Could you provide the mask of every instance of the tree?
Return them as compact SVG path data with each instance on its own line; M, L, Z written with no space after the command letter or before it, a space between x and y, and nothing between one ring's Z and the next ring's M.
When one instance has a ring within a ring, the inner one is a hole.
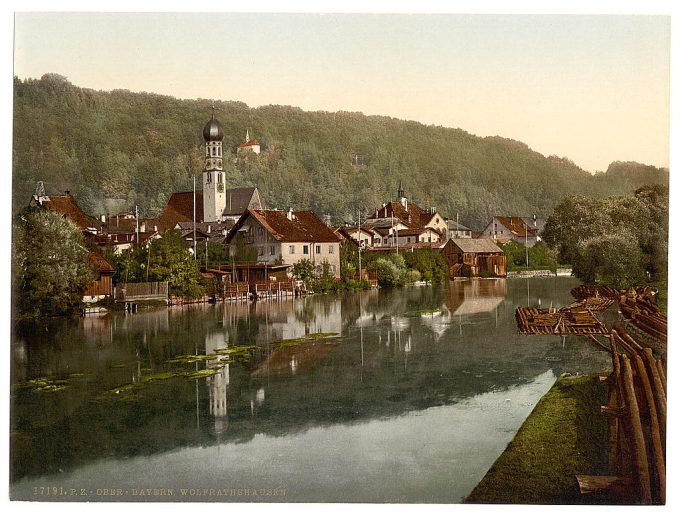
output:
M606 285L619 288L626 288L645 280L643 265L643 256L637 241L632 233L624 229L613 234L599 235L585 241L578 251L578 256L573 266L574 274L586 283L591 283L599 282Z
M83 293L89 283L95 279L95 273L87 258L87 251L81 231L69 220L53 212L33 209L25 211L18 215L16 223L13 227L12 262L14 292L16 307L21 317L38 317L44 315L65 314L77 308L81 303Z
M314 278L316 269L314 263L307 259L301 259L293 265L292 269L292 273L295 278L307 282Z
M572 263L573 273L585 282L600 282L623 288L631 284L649 280L664 282L666 278L668 235L668 193L665 186L643 186L631 196L596 199L585 197L569 197L559 204L548 219L543 236L547 243L557 248L560 261Z
M189 250L185 241L178 230L171 230L164 233L159 239L153 240L148 244L148 271L149 281L168 281L170 293L185 297L192 298L198 297L203 294L203 288L200 282L200 271L197 263ZM143 272L146 265L140 264Z

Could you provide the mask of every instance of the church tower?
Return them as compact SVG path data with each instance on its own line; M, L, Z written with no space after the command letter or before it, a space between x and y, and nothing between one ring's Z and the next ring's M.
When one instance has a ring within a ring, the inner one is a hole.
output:
M226 206L225 181L225 176L223 168L223 154L222 150L223 132L221 125L214 117L214 105L211 119L206 124L203 130L203 135L205 142L205 159L203 171L203 222L213 222L220 221L224 210Z

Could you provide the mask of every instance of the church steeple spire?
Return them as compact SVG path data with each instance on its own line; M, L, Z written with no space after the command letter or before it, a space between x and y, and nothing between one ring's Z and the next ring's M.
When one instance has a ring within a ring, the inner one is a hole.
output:
M404 193L404 191L402 186L402 182L400 179L399 183L397 195L397 198L400 199L405 198Z

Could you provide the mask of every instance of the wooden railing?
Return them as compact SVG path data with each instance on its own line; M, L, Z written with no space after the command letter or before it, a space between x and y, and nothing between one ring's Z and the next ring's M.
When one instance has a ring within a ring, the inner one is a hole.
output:
M168 300L168 281L163 282L150 282L128 283L120 283L114 287L114 298L116 302L124 302L148 300Z

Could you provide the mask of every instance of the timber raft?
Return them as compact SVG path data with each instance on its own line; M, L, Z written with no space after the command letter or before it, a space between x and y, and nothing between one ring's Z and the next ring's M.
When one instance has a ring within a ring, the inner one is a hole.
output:
M573 474L583 503L605 502L612 504L666 504L666 464L667 318L657 307L655 292L651 287L642 286L623 291L610 288L581 286L572 290L572 295L579 301L560 309L517 308L516 315L519 332L525 334L586 335L593 344L609 353L612 360L612 371L599 377L598 381L606 386L607 402L598 411L607 418L608 442L599 448L607 451L608 466L605 474ZM618 304L619 318L609 329L594 315L614 303ZM529 485L532 473L522 474Z

